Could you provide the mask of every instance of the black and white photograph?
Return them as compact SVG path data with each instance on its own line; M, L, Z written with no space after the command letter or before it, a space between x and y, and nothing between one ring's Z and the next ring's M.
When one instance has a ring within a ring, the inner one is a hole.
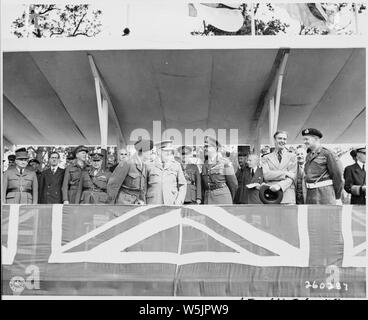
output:
M2 168L1 209L2 300L49 299L148 299L166 300L227 299L198 307L188 304L160 309L144 304L135 311L137 317L213 316L229 314L228 300L312 299L367 300L366 171L366 50L368 23L368 3L238 2L231 3L174 1L91 1L87 3L7 0L1 2L1 91L1 146Z

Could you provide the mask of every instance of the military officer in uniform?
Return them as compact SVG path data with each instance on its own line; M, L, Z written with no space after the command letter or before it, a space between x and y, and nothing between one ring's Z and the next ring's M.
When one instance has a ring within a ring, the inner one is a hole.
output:
M27 169L26 170L28 159L28 153L25 148L21 148L16 151L15 165L9 169L4 173L4 198L6 203L11 204L37 204L38 200L38 183L36 173Z
M69 164L65 171L62 190L63 200L63 204L76 204L76 196L82 171L86 169L86 163L88 151L88 148L82 145L79 146L74 149L74 155L75 159Z
M189 163L189 157L192 153L192 149L188 146L181 146L178 151L181 155L181 166L186 180L187 186L186 196L185 197L184 204L201 204L202 197L201 180L201 176L198 168L196 164Z
M82 171L75 202L83 204L106 204L108 196L106 192L107 188L107 184L110 177L111 173L110 171L106 171L102 168L103 158L103 154L99 153L90 153L91 161L91 168Z
M345 183L344 187L345 191L351 194L351 204L355 204L366 205L366 173L365 168L366 148L362 147L354 150L355 151L350 153L354 156L355 164L346 167L344 171L344 175Z
M232 204L235 196L238 185L233 166L230 160L225 158L220 154L219 149L221 146L219 142L215 139L207 136L205 139L205 161L202 172L202 182L204 190L204 204Z
M269 185L272 192L283 191L283 197L281 203L286 204L295 204L296 200L294 179L296 178L297 168L297 162L296 155L287 151L286 146L288 134L284 131L277 131L274 136L275 149L270 153L262 157L262 165L264 178L264 182Z
M157 152L157 156L147 164L147 175L148 179L147 184L147 194L146 196L147 204L150 204L180 205L184 202L186 194L186 180L180 164L174 160L173 153L175 149L172 145L172 140L166 140L156 144Z
M309 151L306 157L304 169L305 173L305 180L307 189L306 204L336 204L341 197L343 185L342 172L342 166L336 154L321 145L320 140L323 135L319 130L313 128L309 128L301 131L304 138L304 143Z
M121 161L113 172L107 186L108 202L114 204L138 204L142 205L146 203L147 173L147 167L146 162L149 161L153 147L153 142L150 140L138 140L135 144L136 153L126 161Z

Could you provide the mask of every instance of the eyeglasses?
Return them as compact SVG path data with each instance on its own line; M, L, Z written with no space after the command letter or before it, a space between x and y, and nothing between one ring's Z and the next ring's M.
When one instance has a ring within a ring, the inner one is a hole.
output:
M60 159L57 157L50 157L50 159Z
M125 153L120 153L120 155L127 156L129 154Z

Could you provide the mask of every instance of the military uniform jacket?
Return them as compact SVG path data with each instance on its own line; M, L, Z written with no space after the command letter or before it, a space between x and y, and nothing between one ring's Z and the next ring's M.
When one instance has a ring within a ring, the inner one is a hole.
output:
M78 165L76 160L72 160L74 161L65 169L65 173L63 182L62 193L63 197L63 201L69 201L70 204L76 204L76 196L81 176L83 170L89 170L86 167L82 168Z
M65 169L60 168L58 167L54 174L50 168L47 169L42 172L40 177L39 194L39 203L46 204L55 204L62 203L62 186L64 177Z
M101 169L94 175L94 171L92 167L91 169L82 171L81 177L79 182L78 189L76 196L76 203L89 204L103 204L107 203L107 199L108 197L106 192L107 188L108 181L111 175L110 171L106 171Z
M343 185L343 179L342 166L339 159L335 153L323 147L320 147L313 152L311 150L307 155L304 168L305 174L305 183L313 183L323 175L319 182L327 180L332 179L333 183L333 187L335 195L335 199L329 199L333 202L332 200L340 199L342 191ZM315 188L318 189L323 189L321 188ZM308 188L307 192L310 190Z
M110 178L107 186L108 202L110 203L131 204L135 204L139 200L145 203L147 172L147 166L139 160L137 155L135 153L129 160L121 162L114 170Z
M187 186L185 199L184 203L196 203L196 200L202 200L201 181L201 176L198 168L197 165L193 164L181 164L184 175L186 180Z
M174 160L170 160L163 164L159 158L154 159L156 160L147 163L147 194L146 196L147 204L152 204L179 205L183 204L186 194L186 180L180 164Z
M38 183L36 173L27 169L23 169L22 175L15 166L4 173L4 187L5 199L6 203L11 204L37 204L38 200Z
M345 183L344 187L345 191L351 194L351 204L366 204L366 193L364 192L360 189L360 191L359 195L356 195L352 194L352 186L360 186L366 185L366 172L359 166L360 165L356 163L354 164L346 167L344 171L344 175Z
M203 187L205 190L205 195L204 204L232 204L235 196L238 185L234 170L232 164L228 159L222 157L218 157L214 163L209 163L206 161L203 167L202 174L202 179Z
M295 184L294 179L296 179L297 167L297 160L296 155L288 151L284 150L282 154L282 159L280 163L278 159L277 152L275 151L262 157L261 160L264 178L264 182L270 185L277 184L280 186L283 192L283 198L281 203L296 203L295 188ZM286 171L292 173L292 178L284 176Z

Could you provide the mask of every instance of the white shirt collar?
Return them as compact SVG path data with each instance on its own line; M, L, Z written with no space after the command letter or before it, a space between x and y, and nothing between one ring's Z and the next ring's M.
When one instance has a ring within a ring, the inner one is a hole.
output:
M359 165L362 170L364 163L360 162L362 161L357 160L357 164Z

